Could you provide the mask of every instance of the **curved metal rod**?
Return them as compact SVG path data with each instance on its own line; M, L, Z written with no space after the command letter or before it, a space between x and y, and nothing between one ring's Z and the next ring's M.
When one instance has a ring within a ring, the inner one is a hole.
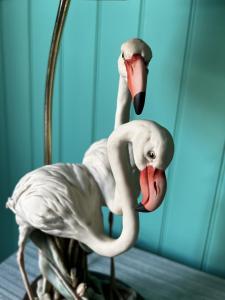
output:
M67 13L69 8L70 0L60 0L52 38L50 51L49 54L47 73L46 79L45 96L44 119L44 164L52 164L52 104L53 92L55 73L56 64L58 53L59 47Z

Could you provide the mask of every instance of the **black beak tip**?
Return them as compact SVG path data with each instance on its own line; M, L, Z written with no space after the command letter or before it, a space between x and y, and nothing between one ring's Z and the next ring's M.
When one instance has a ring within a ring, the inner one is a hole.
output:
M145 213L149 212L143 205L142 203L139 203L136 208L136 211L140 212L144 212Z
M145 92L141 92L137 94L134 97L133 103L136 114L139 115L142 113L144 107L145 99Z

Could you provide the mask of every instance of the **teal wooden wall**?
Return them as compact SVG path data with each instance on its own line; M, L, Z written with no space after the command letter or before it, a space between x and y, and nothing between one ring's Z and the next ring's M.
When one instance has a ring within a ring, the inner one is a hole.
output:
M165 202L159 210L151 214L141 215L140 237L138 243L140 247L200 269L225 277L225 237L224 233L225 221L225 162L224 158L225 118L225 0L148 0L100 1L72 0L58 61L54 100L54 162L80 162L84 152L93 141L109 135L113 126L118 81L117 60L121 43L131 37L141 37L151 45L154 55L150 68L146 107L142 117L155 120L167 127L173 134L176 146L175 158L168 172L168 191ZM43 159L43 105L45 76L48 53L58 2L54 0L0 0L0 177L0 233L1 237L0 250L0 259L4 258L16 249L17 231L13 215L4 209L6 199L17 181L25 172L42 165ZM119 232L120 223L117 219L115 232Z

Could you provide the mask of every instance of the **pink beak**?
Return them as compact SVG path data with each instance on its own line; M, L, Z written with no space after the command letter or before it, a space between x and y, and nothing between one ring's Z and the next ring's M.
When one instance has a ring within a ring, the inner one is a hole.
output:
M147 70L145 62L142 56L138 54L134 54L130 59L124 59L127 72L128 83L128 87L131 94L135 111L138 115L141 114L142 111L144 107L146 91L147 79Z
M148 212L153 211L159 207L163 200L166 192L167 183L166 180L165 171L153 168L152 166L149 166L140 172L140 185L143 198L141 202L136 209L139 212Z

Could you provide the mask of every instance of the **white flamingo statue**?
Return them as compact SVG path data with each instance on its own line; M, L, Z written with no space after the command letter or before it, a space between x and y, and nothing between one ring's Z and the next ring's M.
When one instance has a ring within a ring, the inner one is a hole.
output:
M140 184L143 196L143 200L141 204L141 210L151 211L157 208L163 199L166 188L166 180L164 171L172 159L174 149L172 137L166 129L151 121L132 121L119 127L110 136L107 143L108 158L115 181L114 196L111 205L115 210L123 215L123 227L121 235L115 240L104 234L103 223L101 208L106 202L97 183L85 165L75 164L58 164L44 166L25 175L18 183L11 197L6 204L16 215L16 220L19 226L19 241L18 260L21 272L29 297L33 299L32 294L25 271L23 258L25 243L32 231L36 229L54 236L74 239L82 242L98 254L110 257L115 256L129 249L136 240L138 232L138 213L136 209L139 183L132 175L132 170L127 153L127 144L131 144L135 164L140 172ZM78 295L74 291L74 299Z
M117 103L117 107L115 121L115 128L124 123L129 121L129 117L131 101L133 99L135 110L139 115L143 109L145 98L145 94L147 74L147 66L151 58L151 50L146 43L139 39L131 39L123 44L121 47L121 53L118 60L118 64L120 76ZM105 190L112 191L115 189L115 182L111 170L108 159L106 146L107 140L106 139L94 144L87 152L85 156L84 162L91 159L95 162L98 161L99 155L100 154L104 153L101 169L99 167L99 161L97 164L97 169L104 172L100 172L102 178L98 178L98 182L101 188L104 184L106 186ZM19 265L23 267L23 255L19 250L18 255ZM56 266L60 264L61 271L63 268L63 261L58 258L57 261L53 261ZM40 261L40 269L41 267L41 263L46 266L45 255L39 257ZM54 257L59 256L54 247L54 243L49 247L51 251L55 251ZM28 281L25 272L21 269L26 286ZM93 171L93 163L86 163L90 167L90 171ZM104 195L104 199L108 199L108 194L101 190ZM42 239L46 239L46 243L52 242L46 237L42 236ZM49 261L49 267L54 265ZM64 277L67 272L64 267ZM108 170L106 179L105 170ZM97 159L93 159L93 153ZM96 177L99 174L92 174ZM47 250L42 248L42 252ZM19 238L23 237L22 233ZM19 231L23 231L21 227ZM62 277L60 281L64 281ZM49 273L45 275L48 277Z
M152 57L152 53L150 48L143 40L135 38L137 39L131 39L122 44L121 49L121 53L118 59L119 82L114 129L123 124L129 122L130 116L130 110L132 101L137 114L141 113L144 106L147 81L147 74L148 72L147 67ZM115 182L108 159L107 150L107 139L103 139L92 144L85 154L82 163L86 165L96 180L106 201L106 204L112 213L119 213L112 204L112 200L114 196ZM133 174L136 173L136 169L133 163L132 152L130 150L130 155L131 165L133 165Z
M152 57L152 53L150 48L143 40L135 38L136 39L131 39L123 43L121 47L121 53L118 59L119 82L114 129L130 120L130 112L131 102L133 101L135 112L139 115L142 111L144 106L147 81L148 65ZM92 174L98 183L110 210L109 217L109 229L110 235L112 234L113 214L118 213L112 205L112 201L115 187L115 183L108 159L106 146L107 142L107 139L103 139L94 143L86 152L83 159L83 163L88 166L89 170ZM114 259L112 256L111 261L111 270L110 289L117 293L115 282L115 270ZM134 166L132 156L132 152L130 152L130 160L133 167L133 176L138 175L137 170Z

